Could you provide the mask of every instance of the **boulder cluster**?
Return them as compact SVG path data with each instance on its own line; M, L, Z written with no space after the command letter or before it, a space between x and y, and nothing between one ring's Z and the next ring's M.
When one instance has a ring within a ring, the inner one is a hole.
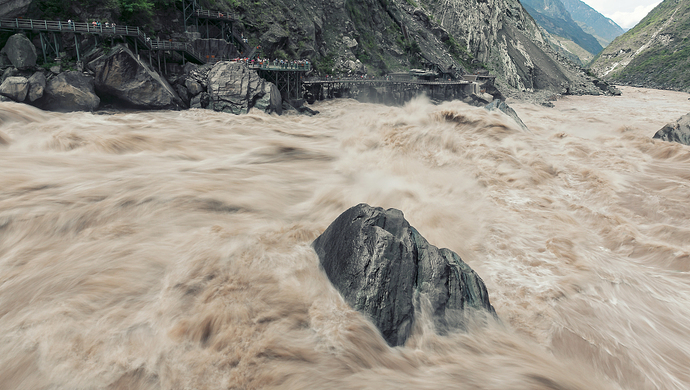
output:
M279 90L275 85L260 78L255 71L250 70L242 64L230 62L221 62L200 66L188 64L182 69L183 73L166 79L124 45L118 45L107 51L97 47L85 54L78 70L70 69L63 70L59 65L46 69L36 66L37 54L36 46L24 34L15 34L8 39L7 43L0 52L0 68L4 69L0 85L0 100L27 103L43 109L55 111L93 111L104 104L120 107L140 109L169 109L204 108L236 114L246 113L253 107L269 113L282 113L283 103Z

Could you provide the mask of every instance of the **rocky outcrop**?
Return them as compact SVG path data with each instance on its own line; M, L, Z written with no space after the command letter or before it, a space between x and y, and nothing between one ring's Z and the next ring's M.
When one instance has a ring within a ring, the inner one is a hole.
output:
M47 81L43 97L37 101L39 107L47 110L68 112L66 111L93 111L100 105L100 99L96 94L94 88L94 78L75 71L60 74Z
M682 117L675 122L666 125L653 136L653 138L662 140L664 141L680 143L686 145L690 145L690 114L689 114Z
M246 114L252 106L261 109L269 113L273 112L282 113L282 100L275 85L259 77L256 72L251 70L245 64L232 62L218 62L208 74L207 83L210 102L209 106L212 110L238 114Z
M228 59L240 57L240 54L235 46L223 39L198 39L193 41L192 40L192 45L197 52L204 58L208 57L210 59L214 58L219 59Z
M29 85L29 90L28 97L30 102L34 102L42 97L46 86L46 79L45 75L41 72L36 72L28 79Z
M399 346L405 343L421 310L427 312L432 318L436 331L441 334L462 329L466 325L467 315L474 310L483 310L495 316L485 285L479 276L453 252L448 249L440 249L430 244L405 220L402 212L395 209L374 208L363 203L344 212L313 242L313 246L329 279L352 307L368 316L378 328L390 346Z
M87 66L95 73L95 87L98 94L104 98L126 106L147 109L165 109L178 108L182 102L168 82L142 62L127 48L123 46L117 46L108 54L91 61Z
M27 11L32 2L31 0L0 0L0 19L9 18L13 18L21 16Z
M503 101L499 100L495 100L484 107L488 111L501 111L515 121L515 123L519 125L524 131L529 131L528 127L524 123L519 117L517 113L507 104Z
M8 40L2 50L2 53L6 54L14 67L21 70L32 68L36 66L37 53L34 45L27 37L22 34L13 34Z
M20 102L24 101L29 91L29 81L24 77L17 76L13 76L5 79L0 86L0 93L4 96L8 97L15 101Z

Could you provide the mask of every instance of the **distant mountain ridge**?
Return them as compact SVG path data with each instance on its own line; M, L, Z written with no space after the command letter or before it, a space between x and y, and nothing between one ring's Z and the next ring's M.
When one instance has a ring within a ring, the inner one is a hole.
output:
M574 20L564 5L560 0L522 0L521 2L530 15L534 18L536 22L548 32L553 35L571 40L580 47L593 55L597 54L603 50L602 46L596 38L583 30Z
M607 46L617 37L623 34L626 31L618 25L612 20L604 16L581 0L560 0L575 22L586 32L597 38L603 46Z
M690 91L690 0L665 0L654 9L636 26L613 41L593 62L590 68L593 73L600 77L622 84L674 90Z

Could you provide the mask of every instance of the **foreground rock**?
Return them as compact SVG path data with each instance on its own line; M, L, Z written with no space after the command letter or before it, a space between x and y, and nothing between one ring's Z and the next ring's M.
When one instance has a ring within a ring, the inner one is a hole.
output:
M256 107L270 113L282 114L282 100L280 94L275 85L259 77L257 73L241 63L227 62L218 62L208 74L207 85L210 100L208 108L218 111L236 114L246 114L250 108Z
M440 249L430 244L405 220L402 212L395 209L386 210L361 204L344 212L314 241L313 246L329 279L351 306L367 315L378 328L390 346L399 346L404 344L410 333L420 307L427 307L439 335L465 327L469 309L483 309L495 316L485 285L479 276L453 252L447 249Z
M47 82L42 98L37 101L37 105L41 108L53 111L92 111L96 109L100 103L99 97L95 94L93 78L76 71L72 71L59 74L51 79Z
M179 108L181 101L176 93L166 80L139 60L130 50L123 46L118 46L109 53L90 62L88 66L95 74L95 87L100 96L126 106L145 109L170 109Z
M690 114L689 114L682 117L675 122L666 125L652 137L656 139L660 139L664 141L680 143L686 145L690 145Z
M6 54L8 58L14 67L21 70L32 68L36 66L37 53L34 45L27 37L22 34L13 34L8 40L2 50L2 53Z
M19 102L23 102L26 97L29 90L29 80L24 77L16 76L8 77L4 80L0 86L0 94L4 96L8 97L15 101Z

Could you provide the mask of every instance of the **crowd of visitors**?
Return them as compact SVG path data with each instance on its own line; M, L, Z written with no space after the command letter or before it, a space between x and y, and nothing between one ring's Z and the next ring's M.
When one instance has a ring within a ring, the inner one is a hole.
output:
M250 66L263 68L276 67L284 69L293 69L298 70L307 69L305 70L311 69L311 64L308 59L298 60L291 60L275 59L271 60L267 58L259 58L255 59L243 58L236 58L232 61L238 62L245 63Z

